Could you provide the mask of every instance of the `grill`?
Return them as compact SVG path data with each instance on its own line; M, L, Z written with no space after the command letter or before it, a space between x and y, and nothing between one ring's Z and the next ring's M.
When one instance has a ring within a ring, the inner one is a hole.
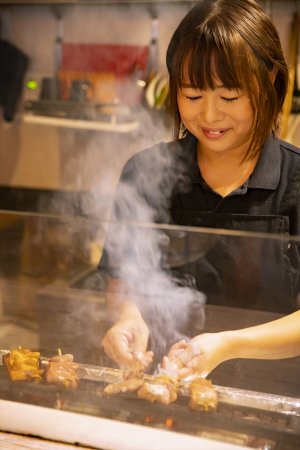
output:
M0 395L2 400L13 401L15 405L26 404L49 408L56 412L60 411L80 413L88 417L93 417L128 423L145 427L180 433L185 435L211 439L253 448L270 449L296 449L300 447L300 399L297 399L252 391L216 386L219 400L219 404L216 411L212 412L193 411L188 407L188 383L182 383L177 401L169 405L151 404L136 397L135 393L124 393L109 397L102 392L107 383L121 380L122 372L116 369L84 364L80 364L79 372L80 380L78 390L67 390L55 385L38 384L25 381L14 382L9 379L4 366L0 367ZM152 375L145 375L150 380Z

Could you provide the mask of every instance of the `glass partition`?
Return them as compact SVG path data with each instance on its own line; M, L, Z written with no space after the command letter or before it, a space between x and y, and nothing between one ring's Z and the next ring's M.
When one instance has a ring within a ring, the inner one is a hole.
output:
M79 385L75 390L48 383L42 379L39 383L26 380L12 382L5 367L0 365L0 429L91 445L97 448L207 448L216 441L219 448L297 449L300 445L300 357L274 360L235 359L222 363L208 375L217 391L218 405L215 411L193 411L188 404L188 382L181 381L177 402L165 405L140 399L130 391L107 397L104 392L105 385L122 379L123 371L104 353L101 342L114 320L106 305L107 296L112 295L107 286L108 277L117 277L126 281L149 329L149 347L154 353L154 361L145 374L149 379L159 372L161 360L175 342L183 338L187 340L202 333L238 329L265 323L299 309L298 287L300 239L287 236L162 225L127 223L103 223L100 218L93 218L20 213L1 211L0 217L0 347L2 356L18 346L40 352L41 364L58 352L71 353L79 364ZM31 408L30 415L37 411L39 420L50 423L44 411L53 414L54 423L63 422L64 431L57 434L50 425L46 432L40 422L25 426L26 411L17 419L25 407ZM67 434L67 425L75 417L85 421L86 427L98 420L89 438L79 433L80 427ZM149 441L134 442L136 429L150 434L150 439L158 439L162 446L149 447ZM125 445L121 430L126 424L131 426L127 436L134 441ZM77 413L61 417L58 413ZM112 432L108 423L115 425Z

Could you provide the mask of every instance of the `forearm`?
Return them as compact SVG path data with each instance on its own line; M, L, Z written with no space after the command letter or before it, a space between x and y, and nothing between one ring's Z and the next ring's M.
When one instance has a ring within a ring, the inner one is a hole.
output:
M120 280L113 280L111 279L107 286L106 298L107 306L110 316L114 323L104 336L102 343L105 352L121 367L128 367L132 365L136 365L137 361L144 367L148 367L153 358L153 353L147 350L149 334L147 325L144 321L137 305L136 296L131 293L128 285Z
M223 332L224 352L224 360L236 358L271 359L277 359L293 357L300 355L300 311L265 324L239 330L229 331Z
M137 297L133 294L128 285L125 281L111 278L107 280L106 295L106 303L108 310L112 316L115 320L126 317L133 316L140 316L139 309L137 305Z

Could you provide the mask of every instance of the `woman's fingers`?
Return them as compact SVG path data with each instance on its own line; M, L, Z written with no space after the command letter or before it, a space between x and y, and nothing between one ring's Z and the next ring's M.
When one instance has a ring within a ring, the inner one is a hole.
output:
M176 375L176 376L178 375L179 367L176 359L170 359L166 356L164 356L162 360L162 364L161 365L162 367L167 373Z
M175 359L188 345L187 341L183 340L182 340L178 342L171 347L168 354L168 357L171 361L174 357Z
M193 376L207 377L210 371L207 369L203 356L196 356L189 361L186 366L179 370L178 374L180 378L187 378Z
M153 352L147 352L145 348L147 344L147 337L145 333L138 333L127 325L127 326L113 328L108 331L102 342L103 347L108 356L116 362L121 367L129 367L134 365L137 361L141 363L144 368L148 367L151 363L153 359Z
M187 378L193 374L193 371L190 369L185 367L185 368L179 370L178 372L178 376L180 379L184 379Z
M133 352L133 356L135 359L136 360L141 363L144 368L146 368L152 363L154 354L153 353L152 351L145 351L147 352L135 350Z
M131 351L130 350L130 337L127 333L114 332L112 331L107 333L102 342L103 347L107 355L120 366L128 365L132 364L134 359Z
M187 366L187 365L192 359L195 355L194 356L194 351L192 347L188 345L185 349L179 349L175 351L174 351L172 359L176 361L179 368L182 368L183 366Z
M179 341L173 345L172 346L170 350L171 353L174 350L183 349L187 347L188 343L185 339Z

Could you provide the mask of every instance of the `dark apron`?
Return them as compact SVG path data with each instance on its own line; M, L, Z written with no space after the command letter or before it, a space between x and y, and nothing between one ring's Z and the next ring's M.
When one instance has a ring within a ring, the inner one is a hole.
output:
M179 278L187 274L194 277L197 289L205 293L207 297L207 303L225 306L288 313L296 309L294 286L296 282L297 274L292 264L293 255L299 251L290 240L273 237L267 238L248 236L214 234L208 235L199 233L192 238L199 241L198 249L195 250L195 242L192 246L193 250L190 255L186 255L186 263L181 266L173 268L173 274ZM285 216L258 216L239 214L215 214L196 211L180 212L172 210L173 219L182 225L242 231L252 231L264 233L287 234L289 229L289 219ZM189 241L191 237L187 234L185 238ZM199 258L195 258L198 251ZM187 242L186 247L191 247Z

